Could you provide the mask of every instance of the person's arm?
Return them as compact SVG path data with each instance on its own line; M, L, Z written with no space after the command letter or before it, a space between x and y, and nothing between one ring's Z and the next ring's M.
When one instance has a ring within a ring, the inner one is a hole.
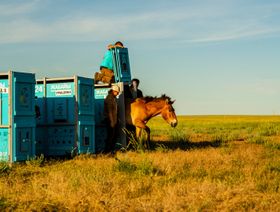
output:
M114 45L110 44L107 46L108 51L109 50L112 48L114 48Z
M143 94L141 90L139 89L138 88L137 97L138 98L144 97L143 96Z
M125 48L123 47L118 45L114 45L110 44L107 46L108 51L109 50L113 48L119 47L120 48Z

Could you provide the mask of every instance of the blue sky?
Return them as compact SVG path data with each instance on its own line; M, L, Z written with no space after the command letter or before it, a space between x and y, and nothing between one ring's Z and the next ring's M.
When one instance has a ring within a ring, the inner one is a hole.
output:
M10 70L36 73L37 78L46 77L60 77L76 75L91 77L99 69L99 65L105 52L107 44L120 40L128 47L129 51L132 74L141 80L140 87L145 95L159 96L164 93L177 100L174 104L177 114L193 115L200 114L280 114L280 2L276 0L149 0L134 1L124 0L117 1L89 0L73 1L67 0L0 0L0 71Z

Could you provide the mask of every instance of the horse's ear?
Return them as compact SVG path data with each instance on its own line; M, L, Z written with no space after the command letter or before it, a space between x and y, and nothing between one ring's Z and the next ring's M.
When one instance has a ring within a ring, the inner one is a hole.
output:
M176 100L172 101L170 101L170 104L173 104Z

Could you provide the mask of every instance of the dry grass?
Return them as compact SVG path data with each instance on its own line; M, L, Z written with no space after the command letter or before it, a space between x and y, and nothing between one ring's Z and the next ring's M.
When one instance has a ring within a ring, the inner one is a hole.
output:
M0 206L2 210L28 211L32 210L43 211L165 211L274 211L280 211L280 132L279 128L280 118L276 116L268 117L202 116L200 117L179 117L179 124L177 129L173 130L159 118L154 119L150 124L152 131L152 150L140 153L131 151L124 153L119 153L114 157L100 155L96 156L90 155L79 156L71 160L42 161L42 158L31 161L26 164L16 164L10 167L1 162L0 166Z

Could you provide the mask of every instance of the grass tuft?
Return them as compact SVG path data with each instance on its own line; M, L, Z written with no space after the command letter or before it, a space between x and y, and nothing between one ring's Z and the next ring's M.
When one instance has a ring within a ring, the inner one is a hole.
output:
M163 175L163 171L160 170L160 169L153 165L152 161L146 158L142 159L141 161L137 163L133 163L131 160L127 159L125 159L121 160L116 158L117 162L113 167L113 170L120 171L118 172L123 172L127 174L135 174L141 176L150 176Z
M11 168L8 162L0 161L0 176L7 174L11 171Z
M25 163L30 166L42 167L43 166L45 162L45 158L43 154L39 155L41 156L36 156L32 158L29 158Z
M113 170L126 173L130 174L136 171L137 170L137 166L130 161L129 159L121 160L117 159L117 163L118 164L114 165Z
M186 143L190 142L190 137L187 133L186 135L186 131L182 129L175 129L171 131L169 137L170 140L174 142L179 142Z

